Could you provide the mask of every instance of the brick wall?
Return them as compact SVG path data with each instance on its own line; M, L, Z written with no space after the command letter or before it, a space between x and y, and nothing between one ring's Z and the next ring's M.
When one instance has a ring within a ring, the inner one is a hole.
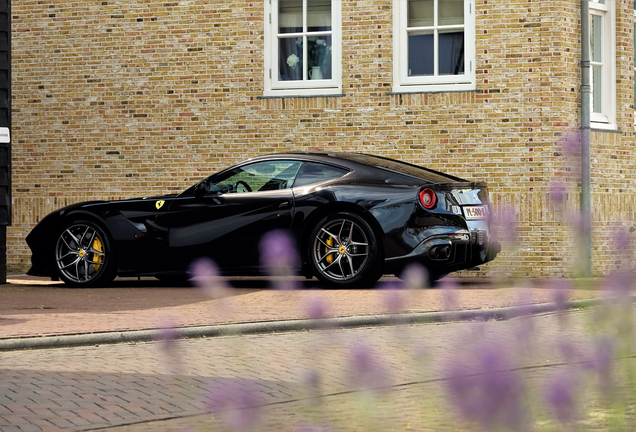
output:
M390 0L342 1L343 45L343 97L263 99L263 1L184 0L177 2L145 0L67 1L19 1L13 3L13 141L14 223L9 232L9 268L20 272L28 268L30 253L23 238L41 217L62 205L89 199L105 199L177 192L216 170L253 155L289 150L341 150L366 152L398 158L469 179L488 181L493 202L499 211L513 211L518 229L517 241L494 262L481 268L481 273L545 275L572 274L578 234L567 222L578 205L580 160L562 149L563 136L578 129L580 94L580 16L578 0L476 0L477 90L472 92L387 95L392 85L392 9ZM605 273L614 265L607 231L619 225L632 226L635 218L636 184L634 141L632 3L625 0L617 0L617 101L619 133L593 132L594 272ZM548 193L555 182L568 186L567 200L559 204Z

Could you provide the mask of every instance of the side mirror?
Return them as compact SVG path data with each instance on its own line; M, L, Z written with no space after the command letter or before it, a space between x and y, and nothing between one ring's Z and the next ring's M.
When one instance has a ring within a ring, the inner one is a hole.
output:
M200 198L204 197L207 191L207 185L205 181L201 182L195 186L194 190L194 194L196 198Z

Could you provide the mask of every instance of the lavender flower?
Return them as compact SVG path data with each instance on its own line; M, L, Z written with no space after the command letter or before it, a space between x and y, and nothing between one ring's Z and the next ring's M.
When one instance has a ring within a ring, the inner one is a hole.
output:
M632 291L633 281L631 275L625 272L616 272L605 278L602 290L606 297L615 300L620 300L630 295Z
M350 369L352 373L351 380L352 387L378 391L384 387L387 387L390 383L387 371L376 357L376 355L367 345L358 344L351 349L349 361Z
M502 242L516 243L517 239L517 233L516 214L514 209L510 208L502 208L495 212L491 212L488 216L488 224L491 229L493 238Z
M274 285L277 289L288 290L296 288L295 282L292 278L294 270L298 267L299 255L294 240L288 232L283 230L276 230L268 233L263 236L259 245L261 263L271 276L276 277Z
M332 430L327 427L319 426L307 425L303 425L294 430L296 431L294 432L332 432L330 431Z
M407 289L414 290L428 288L428 282L429 278L427 269L423 266L417 263L413 263L405 267L405 268L400 276L404 283L404 285Z
M444 304L444 309L447 311L456 311L459 309L458 294L459 284L455 281L444 279L440 285L440 292L441 292Z
M569 281L565 279L555 279L550 282L550 285L553 290L553 299L557 306L557 309L560 311L566 310L568 306L568 302L571 296L572 287Z
M193 275L193 283L201 292L212 299L216 299L228 296L228 288L224 280L220 275L218 268L214 262L207 258L202 258L193 262L190 267L189 273Z
M323 299L319 298L314 298L308 303L305 309L306 311L306 316L310 319L324 319L328 317L328 313L327 312L329 308L327 304Z
M576 401L575 396L578 389L576 376L572 370L565 370L554 375L548 384L546 396L546 403L551 414L562 424L566 424L571 422L576 419L577 413Z
M447 387L452 400L458 408L461 414L468 419L476 421L488 428L494 428L502 426L515 430L522 430L525 423L526 415L523 403L523 390L520 378L517 372L509 371L509 366L503 350L497 345L492 344L478 348L475 352L470 355L463 357L461 362L453 366L447 380Z
M160 343L159 345L162 351L167 354L172 355L176 353L177 349L177 341L179 340L180 336L176 329L176 325L169 319L164 326L160 329L155 339Z
M549 193L554 203L561 205L565 203L566 195L567 190L563 182L559 181L556 181L550 184L550 189Z
M225 424L228 428L234 431L246 431L253 430L260 418L260 413L257 404L258 402L254 392L249 385L241 386L239 383L231 382L224 386L222 385L215 386L210 389L207 396L207 404L210 411L214 413L218 413Z
M292 269L296 267L298 262L298 254L294 240L288 232L283 230L277 230L266 233L262 238L259 245L261 263L273 273L271 274L277 274L276 271L280 269Z
M589 355L589 360L585 363L586 367L595 372L599 379L599 386L602 392L607 396L612 388L611 377L611 372L615 359L616 345L614 340L607 336L599 336L593 343L592 349Z
M575 158L580 156L581 148L581 143L580 134L573 132L568 132L562 142L562 147L564 154L568 160Z
M405 304L403 290L404 287L402 283L398 281L394 282L387 282L383 283L380 287L383 291L383 298L386 309L388 313L392 314L396 314L401 313L404 309Z

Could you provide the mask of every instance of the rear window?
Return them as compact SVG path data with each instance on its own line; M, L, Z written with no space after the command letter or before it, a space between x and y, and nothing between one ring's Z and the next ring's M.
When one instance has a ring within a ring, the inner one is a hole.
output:
M298 187L340 178L349 172L348 170L332 166L310 162L304 162L299 171L295 181L293 187Z
M365 154L346 153L338 155L342 158L357 162L377 168L383 169L421 179L435 183L445 183L451 181L465 181L463 179L411 164L395 160Z

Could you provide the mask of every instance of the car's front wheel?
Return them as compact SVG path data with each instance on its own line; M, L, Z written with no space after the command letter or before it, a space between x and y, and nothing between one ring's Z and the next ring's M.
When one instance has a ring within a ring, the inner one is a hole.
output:
M110 238L103 228L95 222L83 220L76 220L67 224L58 232L54 249L54 266L59 276L67 285L75 287L93 287L107 284L115 278L116 266L114 252Z
M373 285L381 275L381 262L376 235L366 220L354 213L343 212L330 215L321 220L315 227L310 236L308 244L309 248L308 258L313 274L321 281L332 287L348 288Z

